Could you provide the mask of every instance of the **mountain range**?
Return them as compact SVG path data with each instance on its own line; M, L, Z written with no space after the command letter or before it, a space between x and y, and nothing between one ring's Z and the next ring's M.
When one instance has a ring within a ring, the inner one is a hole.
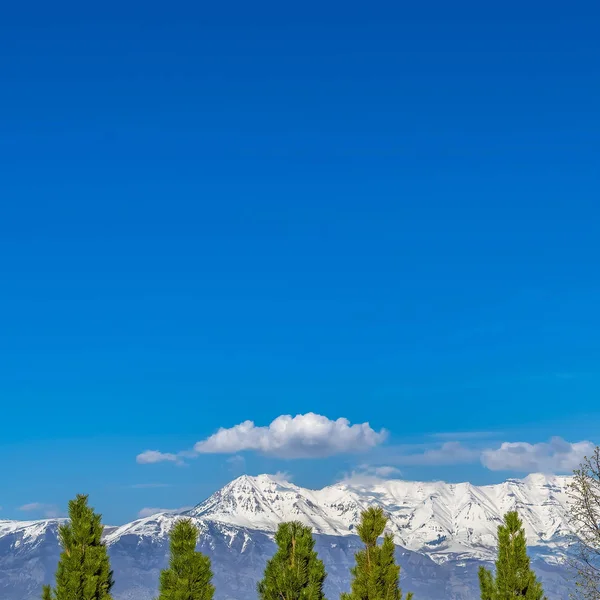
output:
M105 527L105 537L115 575L114 600L150 600L156 596L158 577L168 560L169 531L181 514L192 518L200 530L199 548L212 558L217 600L256 598L255 590L267 560L275 550L273 535L280 522L298 520L312 527L316 541L316 548L327 569L326 595L332 599L349 588L349 570L361 544L355 532L362 510L374 505L383 507L389 517L388 528L395 540L403 590L414 592L416 600L474 600L478 598L477 569L482 563L489 567L495 558L497 527L508 510L517 509L524 523L533 566L542 580L547 596L553 600L566 600L573 585L565 562L571 542L568 513L568 477L534 474L522 479L511 479L496 485L476 486L469 483L417 482L358 477L318 490L305 489L276 476L239 477L192 509L181 513L160 513L117 527ZM0 600L31 600L40 597L41 584L52 582L59 555L58 530L61 518L37 521L0 521Z

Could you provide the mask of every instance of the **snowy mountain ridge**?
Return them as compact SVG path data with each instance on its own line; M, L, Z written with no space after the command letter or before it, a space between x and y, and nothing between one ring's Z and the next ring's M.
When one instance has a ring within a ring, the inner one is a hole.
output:
M354 535L361 511L370 506L381 506L389 516L388 530L394 535L396 544L410 550L427 554L437 562L443 561L448 553L487 559L494 553L497 527L507 511L517 509L523 519L529 546L566 547L570 531L568 520L568 485L571 477L550 476L535 474L522 479L510 479L497 485L475 486L469 483L450 484L443 482L414 482L399 480L356 482L351 480L316 490L309 490L269 475L239 477L185 514L200 523L208 521L224 525L273 533L282 521L297 520L312 527L315 533L333 536ZM143 535L166 535L178 515L161 513L117 528L106 537L110 545L127 533L134 532Z
M397 480L352 479L317 490L309 490L270 475L239 477L189 511L178 513L159 513L116 527L105 527L105 539L117 577L116 600L149 600L154 598L159 572L167 564L169 533L175 522L183 516L190 517L200 530L200 549L210 555L214 568L219 600L236 600L246 596L249 588L254 589L268 559L274 551L273 534L280 522L298 520L313 528L319 554L326 563L328 597L334 597L347 588L349 571L360 543L355 533L361 511L369 506L381 506L389 516L388 529L394 537L406 587L418 592L419 600L474 600L477 596L477 566L495 560L497 527L507 511L517 509L524 523L533 564L543 575L549 597L559 600L568 597L568 577L563 564L570 540L568 510L570 478L535 474L522 479L511 479L496 485L476 486L468 483L416 482ZM47 519L40 521L0 521L0 597L4 600L26 600L38 598L41 584L52 580L59 554L58 528L63 519Z

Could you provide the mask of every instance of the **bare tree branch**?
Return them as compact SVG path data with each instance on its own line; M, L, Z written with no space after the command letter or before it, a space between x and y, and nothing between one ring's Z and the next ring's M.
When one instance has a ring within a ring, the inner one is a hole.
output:
M576 586L576 595L583 600L600 600L600 447L596 447L592 457L585 457L579 469L575 470L573 480L569 487L571 524L575 538L575 555L570 561L571 566L575 569L577 575Z

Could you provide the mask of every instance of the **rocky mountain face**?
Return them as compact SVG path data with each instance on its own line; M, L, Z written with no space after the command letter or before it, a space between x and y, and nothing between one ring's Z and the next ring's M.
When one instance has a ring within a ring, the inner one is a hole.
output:
M194 520L201 533L199 548L212 558L218 600L238 600L255 596L256 583L262 575L266 561L274 552L273 534L280 522L297 519L313 528L318 552L327 567L327 596L333 599L349 588L349 571L360 544L355 531L362 509L374 505L382 506L390 517L389 526L397 545L397 558L402 567L402 588L415 593L416 600L474 600L478 598L477 570L480 564L489 564L495 557L497 527L506 511L516 508L524 521L533 565L544 583L547 596L556 600L567 599L571 588L570 575L563 563L569 544L567 477L554 477L535 474L521 480L512 479L498 485L482 486L461 483L358 480L341 483L318 490L308 490L271 476L240 477L185 514ZM119 527L106 528L105 535L116 579L115 600L150 600L156 596L159 571L167 564L169 531L180 514L156 514ZM51 582L60 551L57 536L60 519L29 522L0 521L0 600L27 600L39 598L42 583Z

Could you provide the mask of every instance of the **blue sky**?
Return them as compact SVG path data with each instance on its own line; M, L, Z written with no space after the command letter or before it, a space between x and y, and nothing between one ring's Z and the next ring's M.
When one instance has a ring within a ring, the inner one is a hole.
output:
M506 3L495 8L482 3L305 3L295 8L277 3L106 4L99 8L65 3L7 7L0 22L0 268L0 396L2 407L0 518L35 518L64 511L68 498L85 491L109 523L125 522L147 507L175 508L196 503L237 474L284 471L301 485L321 486L354 473L399 470L401 477L493 482L537 468L564 472L598 438L600 373L599 188L599 7L590 3ZM227 444L211 435L249 420L262 429L281 416L306 414L279 436L273 429L230 430ZM178 459L140 463L139 455L150 449ZM349 421L335 427L308 414Z

